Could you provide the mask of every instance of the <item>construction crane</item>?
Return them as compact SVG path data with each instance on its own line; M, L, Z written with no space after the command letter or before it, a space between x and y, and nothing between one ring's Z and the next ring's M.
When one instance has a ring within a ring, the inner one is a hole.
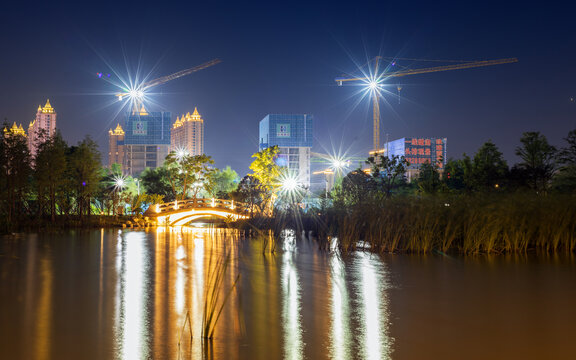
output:
M373 106L373 141L374 151L377 152L380 150L380 127L379 90L382 83L388 79L420 74L437 72L473 68L518 62L517 58L511 58L492 60L463 62L463 63L433 67L428 67L416 69L408 69L392 72L381 73L379 67L379 63L381 59L391 59L378 56L373 59L374 63L374 70L369 76L355 77L339 77L335 78L336 83L341 86L345 83L359 82L371 91ZM402 88L398 85L398 92ZM418 60L416 59L404 59L407 60ZM392 64L395 65L396 58Z
M220 59L214 59L198 66L183 70L170 75L165 76L140 84L135 84L133 88L127 89L122 93L117 93L118 100L121 101L126 97L130 99L134 102L133 108L137 109L138 112L141 107L147 90L165 83L207 68L222 62Z

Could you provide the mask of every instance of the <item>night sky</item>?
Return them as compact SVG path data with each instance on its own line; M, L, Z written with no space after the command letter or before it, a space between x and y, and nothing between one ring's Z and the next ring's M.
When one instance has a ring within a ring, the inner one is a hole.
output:
M571 11L550 1L535 7L505 5L501 2L369 2L358 1L321 3L287 2L151 2L99 2L3 4L0 14L0 118L27 126L48 97L58 114L57 126L70 144L74 144L88 134L98 142L105 163L108 149L108 130L122 119L114 116L120 105L111 94L116 89L96 76L96 72L127 74L138 66L153 79L220 57L223 63L159 87L153 100L160 104L148 110L172 112L174 118L197 107L205 121L205 151L215 159L218 167L230 165L242 176L247 173L251 155L258 149L258 123L267 113L307 113L315 115L313 152L346 151L353 156L364 156L372 146L372 120L368 100L357 104L356 88L335 86L334 77L355 72L356 66L376 55L423 59L476 60L518 57L519 63L464 70L403 77L400 105L393 94L385 99L391 106L382 105L382 140L387 134L390 140L406 136L447 137L448 156L458 158L465 152L472 155L482 143L492 138L511 165L517 161L513 151L524 131L542 131L553 145L564 146L562 138L576 126L576 104L569 99L576 95L576 22ZM421 67L435 64L403 61L406 66ZM396 80L389 89L396 94Z

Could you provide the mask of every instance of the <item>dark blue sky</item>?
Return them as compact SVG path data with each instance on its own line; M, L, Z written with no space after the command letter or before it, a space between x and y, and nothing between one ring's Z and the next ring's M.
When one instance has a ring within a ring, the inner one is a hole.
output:
M110 72L104 58L119 72L126 73L125 59L158 77L217 58L224 60L221 64L162 86L155 101L174 116L198 108L205 120L205 151L214 157L219 168L229 164L243 176L258 145L258 121L268 113L309 113L315 116L315 150L321 153L335 149L348 150L352 155L363 156L371 148L372 128L371 113L366 100L355 107L354 88L336 87L334 77L355 70L355 62L362 63L374 55L435 59L476 60L518 57L519 63L475 69L404 77L401 104L393 95L387 99L391 106L382 106L382 133L394 139L406 136L448 137L448 157L460 157L463 152L474 153L483 142L492 138L512 165L516 160L514 150L523 131L542 131L554 145L563 146L562 138L576 126L576 104L569 101L576 93L576 24L569 9L553 2L534 6L479 2L365 2L359 1L322 3L286 2L130 2L118 2L19 4L3 5L0 22L0 117L26 125L33 119L37 106L49 97L58 114L58 126L69 143L73 144L89 133L99 144L105 161L107 150L107 131L121 119L112 117L118 106L110 96L98 95L115 90L96 76L96 72ZM414 67L431 64L404 62Z

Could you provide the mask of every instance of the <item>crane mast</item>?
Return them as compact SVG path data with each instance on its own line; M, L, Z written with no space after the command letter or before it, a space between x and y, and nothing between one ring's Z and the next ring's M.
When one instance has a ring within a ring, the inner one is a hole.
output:
M355 77L336 77L335 80L339 87L346 83L359 82L370 87L372 91L373 113L373 147L374 151L380 150L380 119L379 96L378 87L380 83L390 78L400 77L428 73L466 69L518 62L517 58L511 58L491 60L467 62L458 64L433 67L429 67L416 69L409 69L386 73L379 73L379 62L382 58L378 56L374 60L374 71L371 76Z

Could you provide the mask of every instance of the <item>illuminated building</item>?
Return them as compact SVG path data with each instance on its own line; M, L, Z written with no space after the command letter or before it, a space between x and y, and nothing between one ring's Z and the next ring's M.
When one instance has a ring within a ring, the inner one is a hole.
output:
M124 141L125 133L119 123L114 130L110 129L109 132L109 166L115 163L122 165L124 160Z
M12 126L13 127L5 127L3 131L5 136L12 135L20 135L25 137L27 136L26 133L21 124L19 126L14 122Z
M149 112L142 106L139 111L133 110L127 114L123 129L119 124L114 131L109 130L109 164L117 162L122 164L122 169L124 174L133 176L137 176L147 168L156 168L162 166L170 147L170 132L171 116L169 112Z
M378 151L377 154L388 154L389 157L394 156L404 156L409 163L408 171L407 175L409 180L418 174L420 166L425 163L436 164L441 172L447 161L447 154L446 150L447 138L439 138L405 137L386 143L383 149ZM372 157L377 152L369 152Z
M308 189L310 186L310 154L313 141L313 116L306 114L268 114L260 121L259 128L259 150L274 146L278 146L280 151L276 163L281 166L287 167L291 173L295 175L298 183Z
M44 107L39 106L37 111L35 120L31 122L28 128L28 147L32 156L35 156L37 151L39 137L41 130L44 130L47 137L50 137L54 135L56 126L56 119L57 115L54 109L50 103L48 99Z
M177 118L176 122L173 125L171 131L171 150L175 151L178 150L187 150L189 155L202 155L204 152L204 126L202 118L195 107L193 114L188 113Z

